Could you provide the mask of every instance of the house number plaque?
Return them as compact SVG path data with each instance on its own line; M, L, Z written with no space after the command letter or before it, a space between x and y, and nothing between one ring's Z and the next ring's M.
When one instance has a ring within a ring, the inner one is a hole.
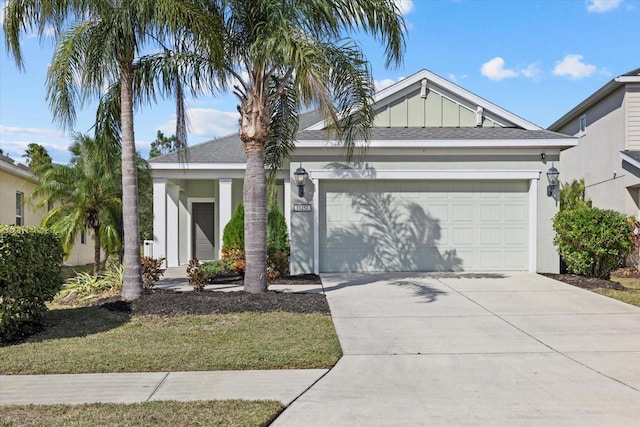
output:
M312 205L310 204L294 204L294 212L311 212L312 210Z

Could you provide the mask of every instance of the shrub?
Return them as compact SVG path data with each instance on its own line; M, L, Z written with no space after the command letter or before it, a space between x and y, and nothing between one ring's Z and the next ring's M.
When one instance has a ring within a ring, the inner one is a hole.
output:
M230 265L225 262L225 261L221 259L219 260L209 261L205 262L201 265L202 271L207 279L226 274L233 272L233 270Z
M585 186L584 179L580 180L575 180L570 183L565 183L561 185L560 196L560 210L574 209L579 208L591 208L593 203L585 198Z
M287 276L289 275L289 261L287 253L280 251L274 251L267 254L267 280L270 282L280 277Z
M0 341L8 342L20 339L41 326L42 316L47 311L46 302L52 301L62 285L61 263L64 255L59 237L50 230L34 227L0 225Z
M285 217L275 202L269 203L267 219L267 252L270 254L278 252L281 252L288 256L290 251L289 240Z
M232 249L223 249L221 252L221 258L222 262L226 265L233 271L243 277L245 273L245 253L243 249L234 248Z
M150 257L144 256L141 258L142 276L143 285L145 289L151 289L164 273L165 269L161 268L165 258L161 258L157 259Z
M571 272L589 277L594 277L608 279L611 271L618 267L625 257L630 254L633 248L632 235L633 230L629 219L621 213L610 210L583 207L559 211L553 219L553 224L556 235L554 242Z
M225 227L223 233L223 240L222 249L239 249L244 251L244 208L242 204L238 204L229 222Z
M190 260L187 269L188 282L193 288L193 292L198 292L203 291L205 286L207 283L207 279L203 273L201 264L197 258L195 258Z
M64 300L70 300L77 299L80 301L84 301L92 299L107 293L112 294L121 293L124 279L124 268L119 262L114 261L110 258L106 264L103 274L98 276L85 272L80 272L74 277L67 280L58 296Z

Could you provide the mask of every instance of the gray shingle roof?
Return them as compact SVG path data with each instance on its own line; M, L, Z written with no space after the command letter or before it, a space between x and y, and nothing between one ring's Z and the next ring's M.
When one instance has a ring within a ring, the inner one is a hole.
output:
M638 68L636 69L624 74L621 75L623 76L640 76L640 68Z
M566 135L544 130L526 130L518 128L505 128L495 127L491 128L439 127L392 127L388 128L371 128L369 140L387 140L391 141L396 140L503 140L558 139L571 138ZM327 139L327 131L319 130L312 131L303 131L298 134L298 140L320 140Z
M630 158L638 162L640 162L640 151L630 150L623 150L625 151L621 151L621 153Z
M3 154L0 154L0 161L10 164L13 166L26 172L31 172L31 169L27 166L22 164L7 156Z
M572 137L562 134L545 130L527 130L519 128L504 128L498 127L484 128L414 127L394 127L392 128L372 128L370 134L370 140L470 140L535 140L558 139L571 139ZM189 147L185 160L191 163L210 163L223 164L246 163L246 158L240 136L236 133L224 137ZM300 130L296 138L301 141L310 140L326 140L331 137L325 130L303 130L321 121L322 117L317 110L301 115L299 119ZM173 153L149 160L152 163L179 163L181 159L177 153Z

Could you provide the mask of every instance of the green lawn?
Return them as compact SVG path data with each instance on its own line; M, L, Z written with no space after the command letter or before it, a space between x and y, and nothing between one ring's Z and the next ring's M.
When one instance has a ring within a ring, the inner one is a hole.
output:
M619 283L627 289L623 290L595 289L594 291L603 295L640 307L640 278L626 277L612 275L611 280Z
M341 356L341 348L330 316L318 314L266 313L240 313L209 316L186 316L165 318L136 317L95 307L52 309L45 316L46 328L23 343L0 347L0 374L30 374L214 370L328 368L334 365Z
M223 426L227 427L244 426L266 426L284 409L279 402L269 401L246 401L230 400L228 401L181 402L164 401L129 404L93 404L71 405L18 405L0 406L0 426L7 426L108 426L112 427L155 426Z

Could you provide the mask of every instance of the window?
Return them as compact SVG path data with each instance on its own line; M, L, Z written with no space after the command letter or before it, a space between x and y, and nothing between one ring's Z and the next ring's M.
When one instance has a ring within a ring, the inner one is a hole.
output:
M15 224L20 226L23 225L24 220L23 215L23 204L24 194L20 192L16 192L16 220Z
M82 230L80 236L81 244L86 244L86 234L85 230Z
M47 211L50 212L53 208L54 206L53 201L49 200L47 203Z
M587 115L582 115L579 120L579 135L582 135L586 134L587 123L586 116Z

